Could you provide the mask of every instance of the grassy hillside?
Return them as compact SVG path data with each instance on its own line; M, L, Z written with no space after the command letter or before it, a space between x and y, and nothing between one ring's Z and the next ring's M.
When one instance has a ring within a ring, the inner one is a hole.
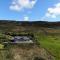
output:
M59 35L53 34L47 34L47 35L43 33L37 33L36 38L37 36L38 42L39 42L41 47L45 48L51 55L55 57L55 60L60 60L60 35L58 34Z
M11 52L10 54L11 51L9 49L12 47L14 47L9 45L10 44L6 45L8 46L4 46L3 42L5 41L8 41L9 43L9 39L10 41L13 36L10 36L15 34L16 34L16 35L28 33L33 33L35 35L35 39L36 38L38 43L40 47L42 47L47 51L53 56L55 57L55 60L60 60L60 23L56 22L58 23L53 23L49 22L51 23L45 22L36 22L38 23L34 22L35 23L29 22L30 23L26 22L22 22L8 21L0 21L0 60L11 60L12 56L10 56ZM7 48L7 50L4 50L5 47Z

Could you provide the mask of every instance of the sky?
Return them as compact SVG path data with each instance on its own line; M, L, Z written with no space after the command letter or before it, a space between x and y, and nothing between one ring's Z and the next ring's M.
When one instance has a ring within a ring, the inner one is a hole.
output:
M21 21L47 21L51 22L60 21L60 0L0 0L0 20L8 20Z

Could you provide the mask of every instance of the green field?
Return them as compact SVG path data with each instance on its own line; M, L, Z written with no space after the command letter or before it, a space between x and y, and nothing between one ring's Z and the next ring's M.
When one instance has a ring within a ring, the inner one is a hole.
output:
M40 46L46 49L51 55L55 57L55 60L60 60L60 35L58 34L47 34L41 33L37 33L36 35L36 39L37 37L39 44L40 42Z

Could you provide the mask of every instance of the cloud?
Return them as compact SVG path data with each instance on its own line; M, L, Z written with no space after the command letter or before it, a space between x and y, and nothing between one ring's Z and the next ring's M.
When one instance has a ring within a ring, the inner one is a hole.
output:
M37 1L38 0L13 0L10 6L9 5L10 10L21 11L21 10L27 8L25 9L29 9L33 8Z
M28 15L27 17L26 15L24 18L24 21L28 21L29 19Z
M47 9L47 13L45 15L46 17L50 17L55 18L60 15L60 3L55 4L54 6Z

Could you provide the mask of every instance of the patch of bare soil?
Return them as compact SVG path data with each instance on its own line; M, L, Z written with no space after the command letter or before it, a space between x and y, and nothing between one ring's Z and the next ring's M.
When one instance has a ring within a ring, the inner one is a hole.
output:
M13 57L13 59L11 60L55 60L53 56L52 56L43 48L36 46L38 45L34 45L30 47L31 48L24 46L23 48L21 47L15 47L10 49L11 53Z

